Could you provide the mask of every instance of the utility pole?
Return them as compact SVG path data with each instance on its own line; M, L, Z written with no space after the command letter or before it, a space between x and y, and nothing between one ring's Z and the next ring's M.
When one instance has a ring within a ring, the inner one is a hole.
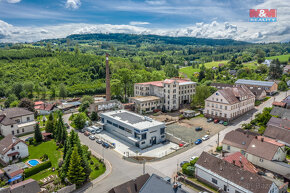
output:
M143 176L145 173L145 165L146 161L147 160L143 159Z
M217 146L219 146L219 137L220 133L218 131L218 133Z
M110 78L109 63L109 55L110 54L106 53L106 101L110 101L111 100L110 87Z
M104 146L102 149L102 158L104 162Z

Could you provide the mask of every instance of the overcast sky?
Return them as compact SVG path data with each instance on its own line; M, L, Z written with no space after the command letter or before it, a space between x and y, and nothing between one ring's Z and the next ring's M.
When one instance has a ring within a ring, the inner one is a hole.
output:
M284 42L290 40L290 0L184 0L0 0L0 42L28 42L51 38L61 38L71 34L82 33L105 33L109 32L116 33L156 34L158 35L181 36L186 36L206 38L227 38L252 42ZM263 22L259 22L253 23L249 22L249 9L277 9L278 16L277 18L278 22L267 23Z

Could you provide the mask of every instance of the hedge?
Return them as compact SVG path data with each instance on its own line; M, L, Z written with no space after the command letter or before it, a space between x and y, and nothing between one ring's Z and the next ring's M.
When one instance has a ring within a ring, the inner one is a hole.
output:
M41 163L31 168L26 169L24 172L24 174L26 178L31 176L43 170L51 167L52 166L51 161L48 161Z

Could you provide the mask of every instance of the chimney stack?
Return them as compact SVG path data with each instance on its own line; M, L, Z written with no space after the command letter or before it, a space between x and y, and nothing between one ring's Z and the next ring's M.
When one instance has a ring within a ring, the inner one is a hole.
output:
M262 136L261 141L262 142L264 142L264 138Z
M110 79L109 64L109 55L110 54L106 53L106 101L110 101L111 100L110 89Z

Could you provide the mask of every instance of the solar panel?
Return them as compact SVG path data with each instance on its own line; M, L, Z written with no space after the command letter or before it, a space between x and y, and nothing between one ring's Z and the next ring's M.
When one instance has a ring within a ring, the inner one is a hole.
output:
M126 112L121 112L123 113L117 113L110 116L114 117L118 117L123 121L127 121L131 124L134 124L144 121L144 119L140 117L130 113Z

